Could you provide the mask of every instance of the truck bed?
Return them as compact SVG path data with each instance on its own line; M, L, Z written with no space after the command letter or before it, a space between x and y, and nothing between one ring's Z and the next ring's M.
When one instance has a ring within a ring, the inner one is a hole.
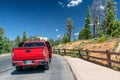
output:
M15 60L19 61L20 60L38 60L44 58L43 55L43 53L44 47L35 47L33 48L14 48L13 51L13 55L12 59Z

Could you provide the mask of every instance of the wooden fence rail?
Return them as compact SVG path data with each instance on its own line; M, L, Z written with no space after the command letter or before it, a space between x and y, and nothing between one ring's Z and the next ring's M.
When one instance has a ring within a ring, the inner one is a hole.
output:
M66 55L70 52L73 52L72 54L74 54L74 52L77 54L77 57L82 58L84 58L85 56L86 60L90 60L91 61L90 59L92 58L93 59L102 60L107 62L107 66L110 67L112 67L112 65L110 64L114 63L120 65L120 58L119 56L119 61L115 60L113 60L111 59L111 55L115 55L120 56L120 53L112 52L108 51L110 50L102 51L97 51L89 50L75 49L53 49L53 53L59 54ZM93 53L97 54L98 53L105 54L106 56L106 58L100 57L96 56L98 57L94 56L92 56L88 53ZM85 54L81 54L84 52L85 52Z

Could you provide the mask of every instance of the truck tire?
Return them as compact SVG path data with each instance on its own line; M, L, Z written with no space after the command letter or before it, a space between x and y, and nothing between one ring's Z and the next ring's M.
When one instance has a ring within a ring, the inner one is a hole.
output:
M18 71L23 71L23 67L21 66L16 66L16 71L17 71L20 72Z
M44 66L44 70L48 70L49 68L49 62L47 62Z

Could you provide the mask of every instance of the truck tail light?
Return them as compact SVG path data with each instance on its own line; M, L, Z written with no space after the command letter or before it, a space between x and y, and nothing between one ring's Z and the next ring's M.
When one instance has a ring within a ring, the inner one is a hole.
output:
M43 48L43 52L42 53L44 57L45 55L45 50Z
M12 53L11 56L14 57L14 53Z

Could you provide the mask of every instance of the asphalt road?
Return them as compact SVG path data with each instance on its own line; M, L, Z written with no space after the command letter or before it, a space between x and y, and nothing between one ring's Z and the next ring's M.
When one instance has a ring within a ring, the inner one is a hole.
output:
M72 72L71 72L67 63L63 57L56 55L54 55L52 61L50 65L50 69L48 70L44 70L41 68L36 69L30 68L24 69L24 71L20 72L18 72L14 69L16 68L11 65L11 60L10 56L2 57L0 57L0 80L75 80L72 74Z

